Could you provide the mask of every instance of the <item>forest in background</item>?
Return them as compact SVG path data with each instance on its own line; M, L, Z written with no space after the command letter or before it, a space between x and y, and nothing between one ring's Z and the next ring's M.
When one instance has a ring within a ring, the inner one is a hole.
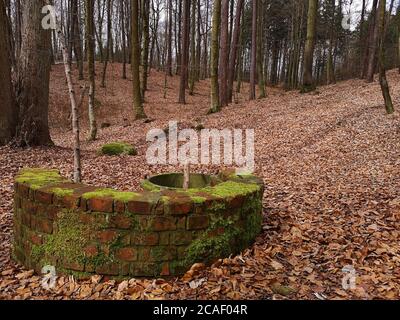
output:
M243 1L215 1L203 0L167 1L77 0L37 1L1 0L1 30L4 35L1 48L2 86L5 90L1 115L2 129L0 138L3 144L12 140L18 146L49 144L51 140L48 128L48 96L51 64L66 62L66 71L78 69L79 79L88 82L82 90L82 100L87 91L89 99L87 108L90 128L89 139L95 140L97 134L96 111L96 87L107 87L106 76L111 62L122 63L121 78L126 79L128 67L132 73L132 104L136 119L147 118L143 106L145 101L149 74L152 69L165 73L164 91L168 91L168 83L172 75L180 76L180 84L176 99L181 104L186 104L187 95L193 95L198 81L211 78L209 113L213 113L232 102L240 91L244 81L250 83L249 100L266 97L268 93L266 86L280 86L288 90L314 91L317 86L351 78L360 78L370 82L374 81L374 74L378 72L387 111L391 114L394 109L385 73L385 69L400 67L399 49L400 5L394 1L363 0L359 2L360 11L350 15L353 2L339 0ZM53 3L57 17L56 28L43 28L42 24L48 12L42 8ZM68 83L71 94L72 111L78 104L74 84L75 79L70 77ZM95 83L95 68L100 63L102 71L99 83Z

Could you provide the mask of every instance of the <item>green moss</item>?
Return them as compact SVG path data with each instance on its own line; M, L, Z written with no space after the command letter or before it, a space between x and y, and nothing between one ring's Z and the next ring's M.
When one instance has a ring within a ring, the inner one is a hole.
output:
M144 180L141 182L141 186L144 190L152 192L155 192L160 190L161 189L149 181L148 180Z
M237 242L240 235L240 230L236 227L231 219L218 218L212 222L208 230L199 238L192 242L186 251L186 255L185 264L188 266L192 265L197 262L201 262L209 264L218 259L226 257L233 253L237 253L238 251ZM218 229L223 228L224 232L221 234L210 238L209 233Z
M201 204L205 203L207 199L203 197L197 196L191 196L191 198L195 205L196 204Z
M115 143L110 143L103 146L102 147L100 151L100 154L112 156L124 154L127 155L133 155L133 156L137 155L137 153L136 149L132 146L126 143L118 142L113 142Z
M32 189L38 189L52 183L62 182L65 181L60 175L58 170L54 170L34 168L27 168L20 171L20 172L16 178L16 182L20 183L29 184Z
M57 196L61 197L65 196L69 196L73 195L74 191L73 189L63 188L54 188L50 190L52 192Z
M31 257L35 263L39 264L42 266L47 264L58 265L64 261L79 263L84 264L89 264L93 266L101 265L113 261L113 257L108 257L101 253L92 257L88 257L84 251L87 246L90 245L90 238L95 231L105 227L99 223L88 225L90 224L83 224L80 220L77 212L64 210L58 216L57 225L53 234L47 236L45 243L41 245L36 245L32 246L32 250Z
M85 199L100 198L108 197L118 201L124 202L127 202L133 200L139 196L139 194L134 192L121 192L116 190L103 188L104 189L97 189L96 191L85 193L81 196Z
M256 184L252 184L242 183L231 181L227 181L220 184L219 184L212 188L206 188L202 190L205 192L210 193L210 194L218 197L225 198L234 197L238 195L244 195L252 193L258 191L260 188L260 186Z

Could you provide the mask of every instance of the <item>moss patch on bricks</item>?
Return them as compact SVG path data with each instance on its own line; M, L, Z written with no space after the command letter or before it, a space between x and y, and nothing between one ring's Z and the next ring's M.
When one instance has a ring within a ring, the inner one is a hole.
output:
M128 202L133 200L137 198L140 194L133 192L123 192L111 189L103 188L102 189L98 189L92 192L88 192L83 194L82 197L87 200L87 199L100 198L111 198L118 201L124 202Z
M43 187L52 183L66 182L66 180L62 178L58 170L45 169L33 168L27 168L20 171L20 172L16 178L16 183L27 184L31 187L30 188L35 190Z
M121 142L114 142L102 146L100 150L99 151L100 154L105 155L111 156L122 155L129 155L133 156L137 155L137 151L134 147L127 143Z
M47 264L59 265L65 262L83 264L89 264L93 266L97 266L102 265L108 262L112 262L113 258L107 256L101 252L94 256L89 257L85 253L85 248L90 245L90 239L94 232L104 226L99 223L87 224L82 223L77 212L65 210L59 213L56 227L54 233L47 236L44 244L40 245L33 245L32 248L31 257L35 263L43 266Z
M74 194L74 190L73 189L65 188L54 188L50 190L55 195L59 197L70 196L72 196Z

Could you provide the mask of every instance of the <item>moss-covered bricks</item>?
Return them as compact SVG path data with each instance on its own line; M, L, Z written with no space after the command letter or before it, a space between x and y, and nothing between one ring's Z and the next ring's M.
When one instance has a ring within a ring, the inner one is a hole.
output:
M240 252L252 243L261 230L263 185L259 179L253 176L237 176L225 173L218 178L219 184L185 191L153 188L145 192L124 192L72 183L61 177L57 170L23 169L16 178L14 204L14 258L27 267L40 272L44 265L54 265L58 273L69 274L82 277L98 274L119 278L144 276L151 277L178 275L182 274L195 262L210 263L215 260Z

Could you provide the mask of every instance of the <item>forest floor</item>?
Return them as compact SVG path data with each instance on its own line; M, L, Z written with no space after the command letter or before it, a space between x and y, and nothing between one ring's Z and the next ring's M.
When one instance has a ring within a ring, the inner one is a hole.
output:
M256 133L256 174L264 179L266 186L264 198L264 230L253 246L241 254L185 277L166 280L136 279L119 283L94 277L87 281L79 281L66 277L59 277L55 291L45 291L40 284L41 278L11 261L13 180L21 167L37 167L58 168L63 175L70 177L72 172L72 133L68 127L69 104L62 66L55 66L52 73L50 118L52 138L56 146L24 149L0 148L0 298L29 299L308 299L368 299L377 298L400 299L400 112L386 116L378 83L367 84L360 80L352 80L319 88L316 93L304 95L275 88L268 88L269 97L248 103L246 90L237 98L237 102L223 109L222 113L206 116L209 105L209 86L207 80L197 84L196 93L185 106L176 104L179 78L169 79L167 98L163 99L164 89L164 76L154 71L151 73L145 108L153 123L133 122L131 114L131 82L120 78L120 65L112 63L107 80L108 89L97 88L97 111L99 125L108 121L112 127L100 129L97 142L83 142L83 175L85 183L127 190L137 189L144 175L175 169L171 167L153 167L146 164L146 132L152 128L166 128L170 120L177 120L182 128L202 124L207 128L254 128ZM97 155L96 150L104 143L119 140L130 142L138 148L138 157L125 156L112 158ZM346 291L342 286L342 280L347 274L341 269L348 265L354 266L357 278L356 289ZM388 77L391 86L395 105L400 109L400 76L392 70ZM86 134L87 117L82 109L82 138ZM216 167L198 167L203 172L216 172Z

